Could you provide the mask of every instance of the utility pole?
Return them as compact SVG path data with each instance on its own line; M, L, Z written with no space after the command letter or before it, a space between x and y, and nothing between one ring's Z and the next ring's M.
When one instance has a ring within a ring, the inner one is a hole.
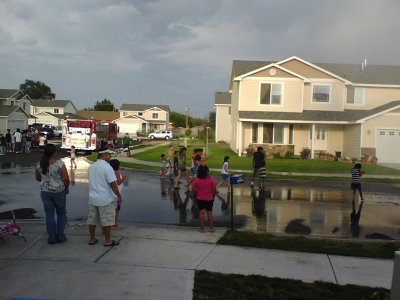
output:
M186 118L186 127L184 128L188 129L188 114L189 108L187 107L185 108Z

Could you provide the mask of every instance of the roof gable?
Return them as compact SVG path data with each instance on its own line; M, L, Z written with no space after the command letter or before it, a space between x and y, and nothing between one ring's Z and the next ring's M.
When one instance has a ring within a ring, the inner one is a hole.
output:
M13 113L17 111L19 111L25 114L28 118L31 117L31 116L24 111L20 106L19 106L1 105L0 106L0 117L7 117Z
M70 103L76 109L71 100L59 100L41 99L33 99L32 102L32 106L37 107L45 107L54 108L52 107L64 108Z
M290 77L296 77L301 79L305 81L305 82L309 82L310 81L306 78L296 73L277 64L272 63L272 64L267 65L242 75L234 78L234 80L241 80L246 77L253 76L261 76L266 77L264 76L270 77L275 76L277 71L276 70L277 69L281 71L280 74L282 77L285 73L287 74L292 76ZM267 71L270 70L275 69L275 73L271 74Z

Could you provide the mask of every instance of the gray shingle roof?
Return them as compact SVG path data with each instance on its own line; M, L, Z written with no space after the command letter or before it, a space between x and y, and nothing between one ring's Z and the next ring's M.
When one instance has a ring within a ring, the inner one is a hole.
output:
M18 93L19 93L17 99L19 99L23 97L24 96L22 92L20 90L16 89L0 89L0 98L9 98L14 95Z
M215 95L215 104L231 104L231 93L227 92L216 92Z
M400 66L390 65L368 65L362 71L361 64L349 64L327 63L311 63L334 74L350 81L353 83L374 84L395 85L400 85ZM266 61L252 61L234 60L232 66L231 83L233 78L247 73L276 62Z
M21 110L19 111L23 112L29 116L31 116L25 112L20 106L0 105L0 117L6 117L8 116L17 110Z
M32 106L39 107L65 107L69 103L73 104L71 100L56 100L38 99L32 99Z
M270 121L279 120L295 121L314 122L355 122L357 121L395 107L400 106L400 100L396 100L373 109L369 110L355 110L333 111L324 111L306 110L301 113L289 112L280 112L252 111L239 111L239 118L244 119L267 120L272 120Z
M80 110L76 112L76 114L84 118L89 119L93 118L95 120L115 120L121 117L119 112L107 111L98 111L84 110Z
M120 110L129 111L144 111L154 107L157 107L165 111L170 112L170 107L167 105L161 105L143 104L122 104Z

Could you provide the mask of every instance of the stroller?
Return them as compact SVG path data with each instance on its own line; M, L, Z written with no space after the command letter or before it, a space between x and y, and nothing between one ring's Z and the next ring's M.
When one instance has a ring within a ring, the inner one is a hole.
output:
M26 238L21 234L21 229L20 225L17 224L16 221L15 215L13 210L11 210L12 217L13 219L6 224L0 226L0 234L7 234L13 236L17 236L21 238L26 242ZM3 244L4 242L4 238L0 236L0 240Z

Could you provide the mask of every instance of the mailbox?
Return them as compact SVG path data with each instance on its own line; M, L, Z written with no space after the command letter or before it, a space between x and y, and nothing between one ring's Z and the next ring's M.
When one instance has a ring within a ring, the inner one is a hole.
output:
M235 174L230 177L230 182L232 185L235 184L240 184L244 183L244 174Z

